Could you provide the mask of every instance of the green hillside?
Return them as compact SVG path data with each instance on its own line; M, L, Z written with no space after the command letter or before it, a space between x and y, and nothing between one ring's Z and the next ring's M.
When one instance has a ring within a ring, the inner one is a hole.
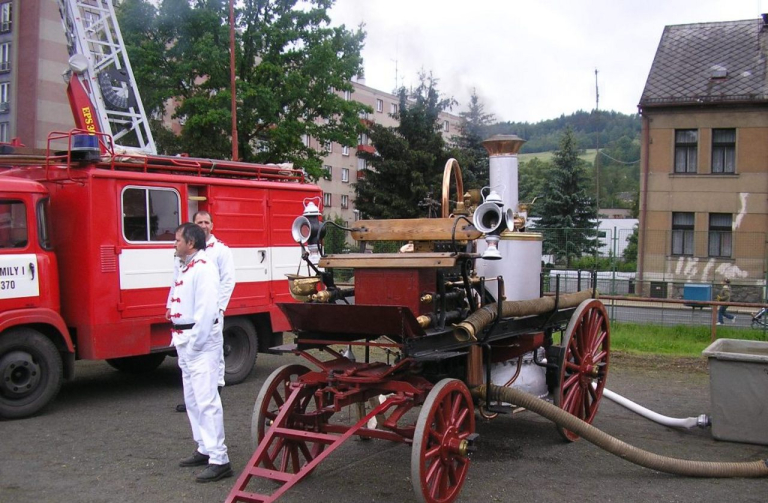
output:
M520 162L526 162L536 158L543 162L551 162L554 154L553 150L548 152L523 153L518 156ZM596 149L587 149L579 157L590 165L593 165L596 155Z

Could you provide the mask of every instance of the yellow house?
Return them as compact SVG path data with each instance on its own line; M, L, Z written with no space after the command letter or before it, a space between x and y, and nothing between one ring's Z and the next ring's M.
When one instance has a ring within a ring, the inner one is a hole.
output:
M767 13L761 19L668 26L664 30L639 105L642 121L640 223L637 277L642 294L658 297L680 297L684 283L718 283L729 277L734 285L734 300L759 301L764 299L767 273L768 197L768 90L766 62L768 55L768 17Z

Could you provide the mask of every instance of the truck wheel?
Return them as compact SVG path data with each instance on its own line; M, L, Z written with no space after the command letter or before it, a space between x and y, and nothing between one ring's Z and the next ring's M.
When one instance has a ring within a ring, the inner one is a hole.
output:
M57 394L61 386L63 378L63 365L61 356L52 341L37 331L27 328L18 328L9 331L0 337L0 418L22 418L35 414L48 404Z
M225 324L223 334L225 369L225 384L230 385L237 384L245 380L252 370L255 364L258 352L258 341L256 329L251 321L243 317L225 318Z
M105 360L110 366L122 372L133 374L142 374L150 372L160 366L166 357L166 353L149 353L151 354L135 356L110 359Z

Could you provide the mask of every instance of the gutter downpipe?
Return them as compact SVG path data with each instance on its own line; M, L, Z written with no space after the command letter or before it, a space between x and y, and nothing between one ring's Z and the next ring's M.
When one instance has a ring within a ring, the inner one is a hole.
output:
M640 288L643 293L645 289L644 280L644 261L646 245L647 210L648 192L649 166L649 151L650 139L649 126L650 120L643 112L642 108L638 106L642 120L642 138L641 147L642 169L642 187L641 185L642 199L640 202L640 218L638 244L638 279Z

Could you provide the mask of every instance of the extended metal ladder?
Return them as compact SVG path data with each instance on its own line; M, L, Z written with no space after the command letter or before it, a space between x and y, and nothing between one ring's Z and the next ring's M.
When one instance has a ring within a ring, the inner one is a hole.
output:
M122 145L121 139L149 154L157 154L156 148L116 18L112 0L57 0L67 41L70 58L70 71L74 73L95 110L94 119L98 121L100 132L112 135L116 144Z

